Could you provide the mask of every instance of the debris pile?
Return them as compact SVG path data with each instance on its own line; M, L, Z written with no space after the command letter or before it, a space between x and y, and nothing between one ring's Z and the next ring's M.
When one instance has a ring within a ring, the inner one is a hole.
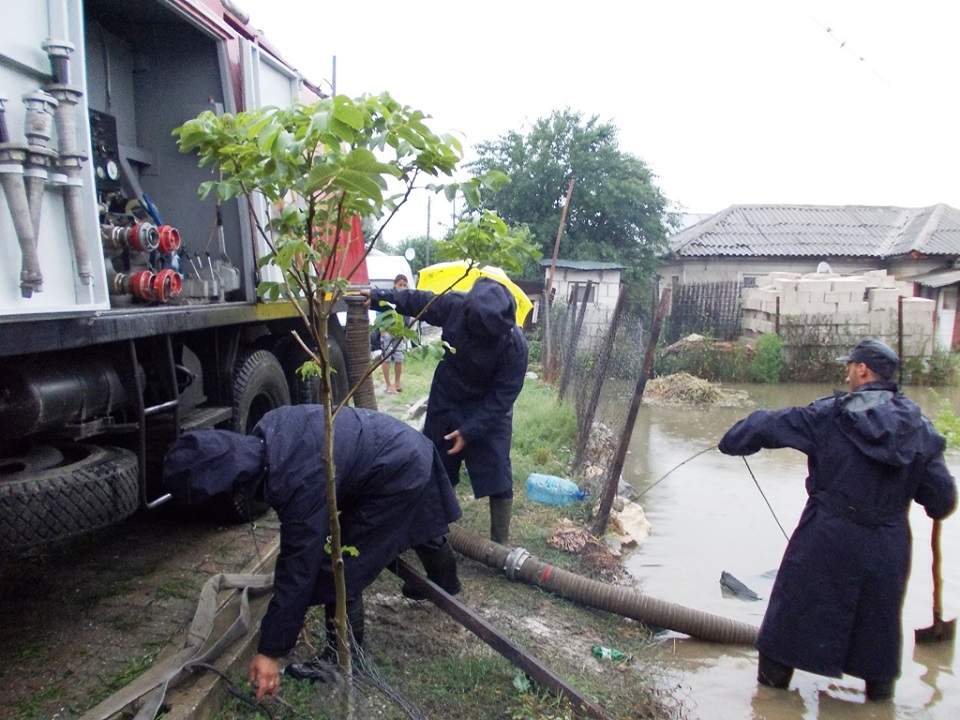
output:
M649 380L646 387L645 396L654 402L664 404L738 406L749 400L745 392L724 388L719 384L682 372Z
M547 544L568 553L580 555L587 565L605 579L612 580L622 579L624 572L618 557L606 544L595 537L587 530L568 519L563 518L547 542Z

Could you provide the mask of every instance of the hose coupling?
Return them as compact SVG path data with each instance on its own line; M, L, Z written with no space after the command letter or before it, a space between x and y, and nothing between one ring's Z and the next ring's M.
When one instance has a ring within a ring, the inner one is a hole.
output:
M503 569L508 579L512 581L517 580L517 575L520 570L527 559L531 558L531 553L522 547L516 547L506 557Z

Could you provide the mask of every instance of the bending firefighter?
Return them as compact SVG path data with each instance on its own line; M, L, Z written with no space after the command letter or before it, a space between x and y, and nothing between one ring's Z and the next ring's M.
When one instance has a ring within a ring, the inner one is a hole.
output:
M755 412L729 429L718 448L728 455L749 455L763 448L793 448L808 455L807 502L783 558L759 634L759 683L787 688L795 668L831 677L849 674L865 680L868 700L890 699L901 668L901 611L910 568L911 538L908 516L911 500L920 503L935 521L951 514L956 504L956 487L942 457L945 443L916 405L900 393L893 380L899 359L892 349L877 340L864 340L840 361L846 362L848 391L818 400L808 406Z
M495 280L480 277L468 293L451 292L438 296L431 292L411 290L370 290L372 309L381 309L381 302L392 303L401 315L416 316L427 307L420 320L442 328L442 338L453 350L447 349L434 374L429 396L424 432L439 450L451 483L458 483L461 463L465 462L475 498L490 497L491 540L504 544L508 542L512 508L513 486L510 452L512 437L512 407L524 383L528 356L526 339L516 324L516 305L508 290Z
M249 436L218 430L195 431L181 435L166 457L164 477L168 491L181 498L203 498L238 490L272 505L280 519L280 550L275 569L274 593L261 626L258 653L250 664L250 679L257 687L257 698L277 692L279 685L279 658L294 648L310 605L325 605L329 648L333 647L334 588L330 556L325 549L329 532L326 496L325 409L317 404L282 407L266 414ZM364 626L362 592L397 555L413 547L423 563L429 578L453 595L460 591L454 554L446 539L448 524L460 518L460 509L437 452L426 438L405 424L381 413L343 407L335 418L333 451L343 544L358 549L355 558L344 552L348 616L355 643L362 646ZM319 667L315 662L288 667L289 674L308 678Z

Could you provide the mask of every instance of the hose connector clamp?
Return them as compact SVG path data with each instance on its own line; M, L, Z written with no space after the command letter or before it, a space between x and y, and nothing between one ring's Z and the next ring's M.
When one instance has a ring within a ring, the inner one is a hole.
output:
M514 581L517 579L517 575L526 560L531 557L531 553L522 547L516 547L506 557L503 570L509 580Z

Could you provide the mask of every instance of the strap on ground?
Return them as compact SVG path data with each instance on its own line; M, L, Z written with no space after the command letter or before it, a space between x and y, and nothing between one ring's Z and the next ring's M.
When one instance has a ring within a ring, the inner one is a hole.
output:
M273 574L230 574L220 573L209 578L201 589L196 611L183 647L172 656L156 663L137 679L81 716L80 720L106 720L141 699L141 705L133 720L154 720L170 687L189 675L192 667L198 664L209 664L217 658L235 641L249 632L251 625L249 601L251 596L269 592L273 585ZM218 609L218 592L233 589L240 590L239 614L224 634L204 649L210 637Z

